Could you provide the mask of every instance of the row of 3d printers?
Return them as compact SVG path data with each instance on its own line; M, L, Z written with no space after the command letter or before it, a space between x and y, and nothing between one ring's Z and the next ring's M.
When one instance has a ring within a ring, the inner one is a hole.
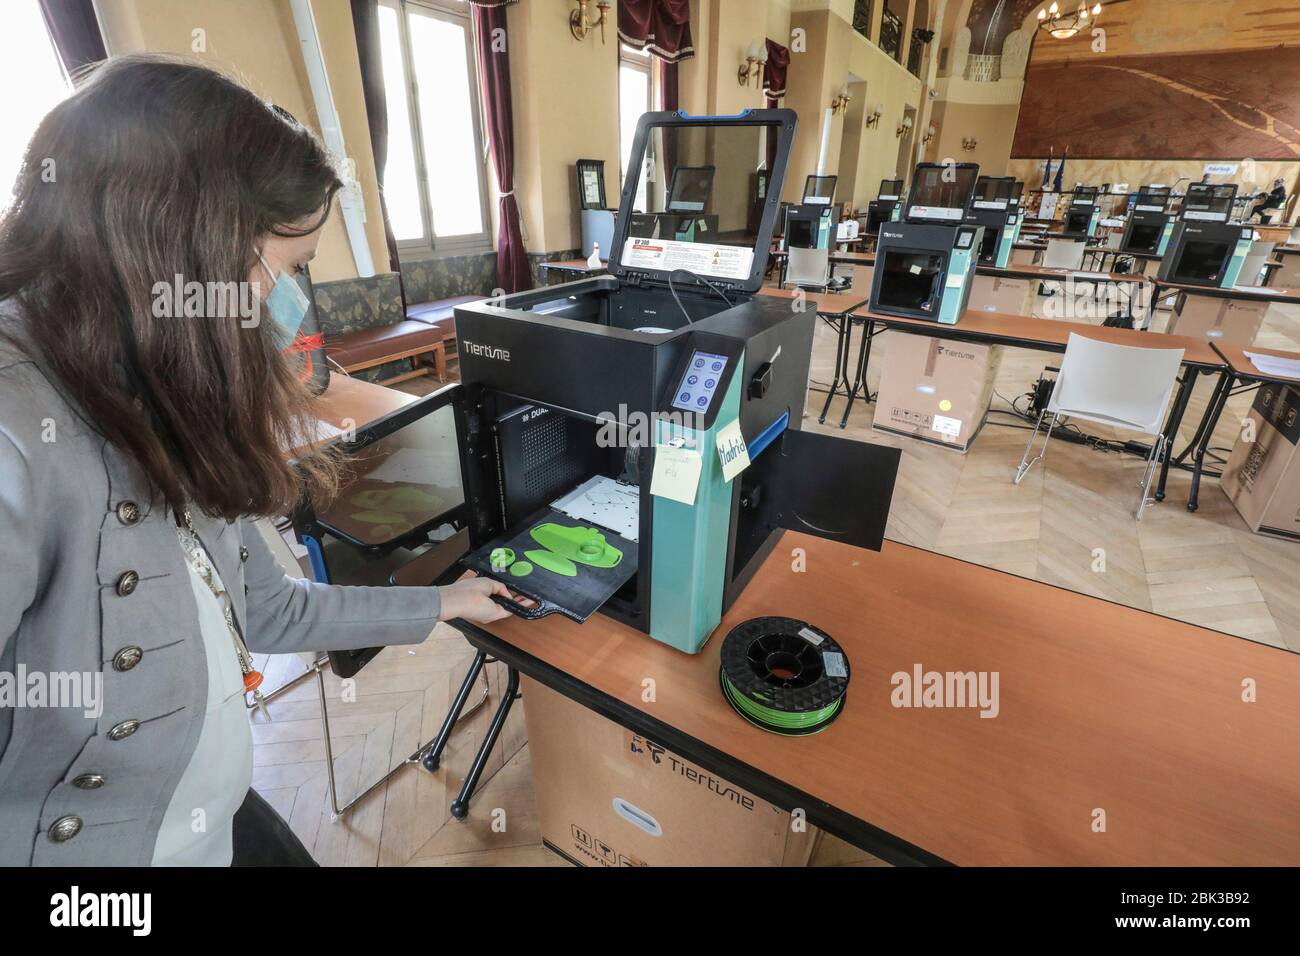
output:
M1118 248L1120 253L1160 257L1159 280L1180 284L1230 288L1238 282L1245 261L1256 236L1251 225L1230 222L1238 186L1234 184L1193 184L1188 187L1180 212L1170 212L1171 192L1166 186L1143 186L1135 198Z

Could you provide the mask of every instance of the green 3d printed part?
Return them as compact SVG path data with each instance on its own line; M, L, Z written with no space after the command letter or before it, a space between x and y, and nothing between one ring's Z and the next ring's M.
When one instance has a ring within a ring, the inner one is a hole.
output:
M512 576L521 577L529 575L533 570L533 565L526 561L517 561L509 566L509 572Z
M493 570L499 572L506 570L515 560L515 555L513 550L509 548L495 548L490 552L489 561L490 565Z
M603 534L593 528L581 527L569 527L549 522L538 525L530 531L530 536L542 547L573 562L599 568L612 568L619 564L623 556L620 550L608 544Z
M537 566L554 573L570 577L576 577L578 572L577 566L566 557L546 550L528 550L524 555Z
M729 704L747 721L769 732L790 736L808 735L824 730L842 711L849 679L849 663L841 648L827 634L802 621L780 617L762 617L739 624L725 638L721 652L720 685Z

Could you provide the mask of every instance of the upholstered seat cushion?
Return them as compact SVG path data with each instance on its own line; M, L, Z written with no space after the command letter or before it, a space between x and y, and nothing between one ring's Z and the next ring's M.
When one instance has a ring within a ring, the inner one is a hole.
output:
M459 305L482 300L486 297L475 295L466 295L410 305L406 309L408 319L420 322L440 328L445 336L454 337L454 308Z
M416 351L431 349L443 341L444 335L442 330L436 326L409 319L394 324L359 330L328 338L326 342L326 351L330 358L345 368L374 363L391 357L398 358Z

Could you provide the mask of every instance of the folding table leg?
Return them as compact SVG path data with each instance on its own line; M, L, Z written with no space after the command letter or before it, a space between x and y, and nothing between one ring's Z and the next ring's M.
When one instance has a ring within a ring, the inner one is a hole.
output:
M818 420L818 424L824 424L832 401L841 383L841 368L846 366L847 332L850 324L848 315L838 317L836 355L833 379ZM847 388L847 372L845 371L843 378L844 383Z
M486 652L478 651L470 665L469 669L437 735L422 759L422 766L432 773L439 768L441 755L447 743L483 667L487 657Z
M860 342L853 382L848 394L848 401L839 425L841 429L846 428L854 402L860 390L864 393L864 400L869 400L865 383L865 377L866 363L870 345L872 324L869 319L864 319L862 338ZM852 316L845 316L845 321L851 324Z
M507 665L507 686L494 716L487 735L482 743L464 780L458 796L451 805L452 816L457 819L464 819L468 814L470 801L477 786L478 782L507 718L512 705L518 694L520 675L516 669Z
M1160 476L1154 495L1155 501L1164 501L1168 472L1173 456L1172 447L1199 373L1197 369L1190 366L1186 368L1164 429L1163 434L1168 438L1170 447L1161 464Z
M1187 505L1189 511L1195 512L1199 506L1199 486L1202 475L1204 462L1215 429L1230 396L1234 377L1231 372L1225 371L1222 376L1202 424L1203 431L1196 446L1192 471L1192 484Z

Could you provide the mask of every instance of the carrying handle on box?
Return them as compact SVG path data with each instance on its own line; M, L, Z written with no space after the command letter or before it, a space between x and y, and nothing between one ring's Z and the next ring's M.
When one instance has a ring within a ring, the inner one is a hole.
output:
M649 814L621 798L615 797L612 802L612 807L617 815L653 836L661 836L663 832L661 825Z

